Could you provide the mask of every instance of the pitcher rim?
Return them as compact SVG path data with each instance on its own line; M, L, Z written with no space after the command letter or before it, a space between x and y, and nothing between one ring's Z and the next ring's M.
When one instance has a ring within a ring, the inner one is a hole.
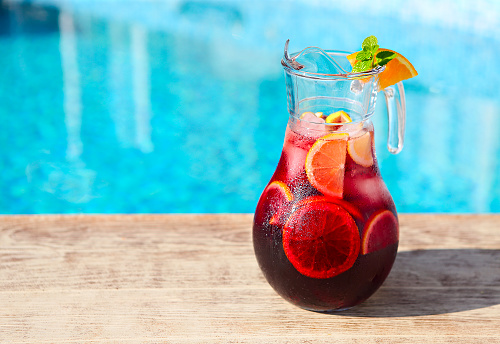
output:
M370 77L375 76L379 74L385 70L385 66L378 66L370 70L362 72L356 73L342 73L334 74L320 73L306 72L298 70L292 67L288 61L289 60L285 54L281 60L281 63L285 71L290 74L311 79L322 80L352 80L366 77ZM346 56L353 53L349 51L335 50L324 50L327 54L332 55L341 55ZM299 55L303 50L302 51L291 54L292 59Z

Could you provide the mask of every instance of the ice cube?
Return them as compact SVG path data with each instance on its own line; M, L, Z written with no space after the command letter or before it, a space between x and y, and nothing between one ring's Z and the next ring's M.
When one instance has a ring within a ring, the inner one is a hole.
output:
M320 124L324 124L325 122L325 120L322 115L324 113L320 112L315 113L311 112L305 112L301 114L300 119L311 123Z
M313 112L304 112L299 116L300 120L296 121L293 127L294 131L300 134L311 138L316 139L327 134L327 128L325 124L325 119Z

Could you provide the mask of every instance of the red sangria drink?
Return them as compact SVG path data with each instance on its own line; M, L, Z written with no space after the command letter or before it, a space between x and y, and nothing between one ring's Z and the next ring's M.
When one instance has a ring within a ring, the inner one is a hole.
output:
M328 312L350 308L366 300L380 287L388 275L396 258L399 236L398 218L393 200L381 176L377 163L374 144L374 128L370 118L373 114L383 68L359 73L345 73L345 63L354 55L338 52L326 52L318 48L308 48L290 58L285 48L285 56L282 62L284 68L287 88L289 117L282 153L275 172L258 201L253 224L253 241L256 258L265 278L278 294L291 303L308 310ZM388 86L385 90L389 120L389 150L396 153L401 149L404 124L404 91L400 82L396 87ZM332 72L332 68L342 68L336 73ZM321 70L326 63L328 71Z
M319 311L327 311L349 308L363 301L376 291L388 275L396 256L398 241L398 224L394 203L379 173L373 147L373 127L370 121L348 125L326 127L321 136L317 138L319 130L308 130L305 120L292 118L287 126L282 155L275 173L259 200L254 220L253 239L257 260L268 282L285 299L303 308Z

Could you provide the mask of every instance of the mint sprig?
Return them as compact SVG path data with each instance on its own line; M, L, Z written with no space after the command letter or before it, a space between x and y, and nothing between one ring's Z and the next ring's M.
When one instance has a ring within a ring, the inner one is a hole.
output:
M395 53L388 51L383 51L377 52L379 48L378 41L375 36L370 36L365 38L362 44L362 49L356 56L357 61L354 65L352 71L353 73L357 73L367 71L372 69L378 66L383 66L385 65L396 56Z

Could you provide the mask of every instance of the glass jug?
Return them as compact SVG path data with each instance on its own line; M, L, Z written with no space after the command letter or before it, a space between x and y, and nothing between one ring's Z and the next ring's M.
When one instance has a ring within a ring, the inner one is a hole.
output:
M397 253L399 229L395 205L379 172L374 147L373 125L370 119L374 112L378 91L378 75L384 67L359 74L344 73L328 74L303 70L295 64L294 55L289 59L286 49L282 63L285 73L289 117L282 153L275 172L259 199L253 221L253 241L256 258L265 277L278 294L291 303L308 310L327 312L351 308L367 299L380 287L390 272ZM387 103L389 122L388 148L393 153L399 153L403 144L405 112L404 90L402 83L383 89ZM347 52L322 51L344 68L348 68Z

